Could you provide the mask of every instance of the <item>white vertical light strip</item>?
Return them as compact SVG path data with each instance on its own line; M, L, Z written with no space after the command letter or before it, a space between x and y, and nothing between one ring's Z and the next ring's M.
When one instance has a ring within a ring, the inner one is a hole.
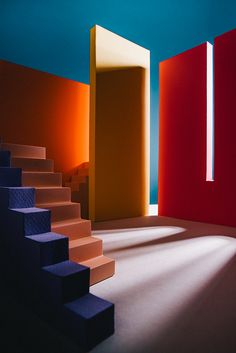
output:
M213 113L213 45L211 45L208 41L207 44L207 137L206 135L207 140L207 144L206 169L206 180L209 181L214 181L214 152L213 154L214 148L214 123L213 118L214 120Z
M149 207L148 216L157 216L158 214L158 204L150 204Z

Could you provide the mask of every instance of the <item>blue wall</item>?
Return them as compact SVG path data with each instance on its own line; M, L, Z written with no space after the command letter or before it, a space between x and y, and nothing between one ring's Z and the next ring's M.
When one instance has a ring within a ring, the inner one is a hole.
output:
M0 58L82 82L89 83L89 30L94 24L98 24L118 34L151 50L151 202L155 203L157 199L157 165L158 143L158 62L159 62L207 40L212 41L215 36L236 27L236 0L111 0L0 0Z

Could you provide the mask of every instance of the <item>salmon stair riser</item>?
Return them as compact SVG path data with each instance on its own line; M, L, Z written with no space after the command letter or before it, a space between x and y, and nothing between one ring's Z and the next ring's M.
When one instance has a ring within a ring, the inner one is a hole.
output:
M61 187L62 185L62 177L61 173L56 173L36 172L27 172L23 171L22 176L22 180L23 186L28 186L37 187L42 186Z
M87 220L80 219L76 220L72 219L72 220L63 221L59 222L53 222L52 225L52 230L60 234L64 234L70 238L70 240L74 240L80 238L91 236L91 222Z
M47 172L53 172L54 170L54 164L52 160L44 159L21 158L20 157L18 158L16 157L11 159L11 166L14 167L19 167L23 169L25 171L29 171L34 172L32 171Z
M69 255L71 260L76 262L80 262L88 260L91 258L94 258L102 255L102 241L103 240L92 237L87 237L88 239L85 238L81 239L81 242L77 240L71 241L69 243Z
M50 215L51 211L35 207L35 192L33 188L17 186L6 186L9 181L9 170L15 168L1 167L0 163L1 178L0 183L0 222L2 239L1 256L7 264L3 271L10 279L14 293L22 295L22 299L44 318L77 341L86 352L114 332L114 305L89 293L89 285L90 271L87 267L68 260L68 238L50 231L51 226ZM21 173L13 174L12 183L21 185ZM0 151L0 161L2 161L2 151ZM3 164L7 161L4 155Z
M67 187L54 187L56 188L48 187L41 187L36 188L36 203L39 204L57 202L67 202L71 201L71 189Z
M66 202L64 203L50 203L38 204L36 205L40 208L48 209L50 210L52 215L51 218L52 222L62 221L67 219L80 218L80 204L76 203Z
M115 266L114 260L110 259L103 255L102 250L102 241L91 236L91 222L87 220L81 219L81 214L80 203L71 203L71 191L68 187L62 188L62 177L61 173L53 173L53 161L46 159L46 149L42 147L28 146L5 144L4 149L7 145L12 155L12 163L23 168L22 181L24 186L36 188L36 206L50 211L51 215L51 229L52 231L69 237L70 242L77 241L76 246L71 246L69 252L70 258L78 263L86 261L86 266L91 267L90 280L90 285L103 280L113 275ZM88 172L88 163L85 163L83 167L77 170L78 175L72 177L72 185L76 180L75 184L80 181L79 202L87 198L82 194L87 192ZM84 203L83 208L88 207ZM83 216L87 213L83 210Z
M21 158L25 158L42 159L46 159L46 149L45 147L41 147L24 145L12 144L6 143L2 143L1 145L1 149L4 150L10 151L11 153L11 158L16 158L14 157Z

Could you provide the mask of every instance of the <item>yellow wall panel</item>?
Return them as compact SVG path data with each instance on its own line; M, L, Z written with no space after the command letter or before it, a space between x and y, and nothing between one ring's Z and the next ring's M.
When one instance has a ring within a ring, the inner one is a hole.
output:
M149 82L149 51L96 25L91 31L91 90L90 113L90 167L89 190L89 204L90 218L96 221L129 217L142 216L147 213L149 201Z

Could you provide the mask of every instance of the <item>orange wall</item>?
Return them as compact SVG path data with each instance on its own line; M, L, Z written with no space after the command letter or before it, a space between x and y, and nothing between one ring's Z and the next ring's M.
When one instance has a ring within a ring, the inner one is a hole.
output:
M1 77L0 96L0 135L4 142L45 146L47 149L47 157L55 160L55 170L66 173L70 171L82 162L88 161L89 157L89 85L84 84L18 65L3 61L0 61L0 73Z

